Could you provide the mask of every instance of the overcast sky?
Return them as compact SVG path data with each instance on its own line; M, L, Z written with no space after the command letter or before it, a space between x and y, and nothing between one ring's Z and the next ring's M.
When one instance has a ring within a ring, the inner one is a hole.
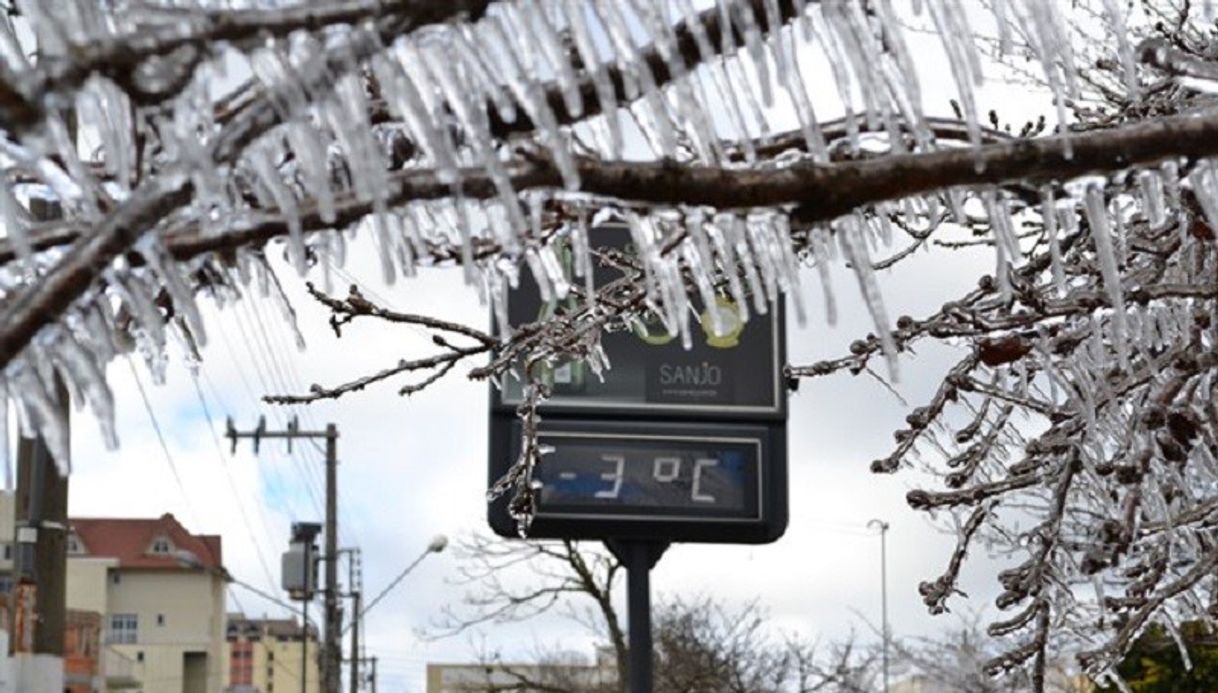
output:
M147 408L128 362L116 361L108 372L119 399L120 451L105 452L95 424L87 414L74 419L70 512L76 516L153 516L172 511L191 531L222 534L226 565L238 579L277 593L278 565L292 521L321 521L322 454L301 443L290 456L281 442L266 442L257 457L245 441L233 455L223 437L224 416L249 429L263 413L274 428L293 412L257 402L264 392L302 392L312 383L331 385L427 352L427 340L414 329L356 323L338 340L327 326L325 312L303 292L303 281L278 262L309 348L299 353L273 302L255 298L221 312L208 307L209 343L196 378L175 352L166 385L154 387L142 363L134 369L147 395ZM905 506L904 493L925 479L912 472L877 477L868 471L870 461L887 453L908 409L875 380L865 375L805 381L792 397L789 427L791 522L785 537L769 546L674 546L652 575L656 598L705 594L735 605L755 598L768 610L775 628L837 640L856 630L871 638L863 618L879 624L880 539L865 526L872 517L889 521L890 616L895 635L930 633L953 624L952 617L930 618L916 593L917 583L941 573L953 540ZM365 593L377 593L440 532L454 538L485 529L487 387L454 373L423 393L407 399L396 396L399 380L299 411L306 428L333 422L339 427L341 544L363 550ZM581 626L555 614L510 627L489 628L476 635L428 642L415 637L464 593L450 584L455 559L448 553L429 557L368 616L368 652L380 657L381 691L421 691L426 661L470 661L483 646L516 658L554 646L591 655L595 639ZM881 276L890 316L926 314L970 287L993 263L987 253L939 253L918 253ZM346 268L392 307L479 326L488 316L457 270L431 270L406 283L383 287L371 243L355 243ZM833 267L841 323L834 329L825 324L818 281L811 271L803 278L811 319L788 334L788 354L795 365L846 353L849 342L873 329L848 269ZM936 347L904 361L900 391L914 406L924 401L955 353ZM949 75L936 42L917 39L915 54L926 61L924 89L928 114L948 116ZM1022 87L997 85L983 104L1022 117L1049 111L1047 99L1022 100ZM961 607L984 608L996 594L992 577L965 570L963 586L973 598ZM228 607L252 615L279 613L279 608L234 585ZM827 79L821 68L809 66L805 74L817 84ZM335 292L345 293L346 277L334 275ZM823 118L835 115L818 103ZM321 284L320 270L308 277Z

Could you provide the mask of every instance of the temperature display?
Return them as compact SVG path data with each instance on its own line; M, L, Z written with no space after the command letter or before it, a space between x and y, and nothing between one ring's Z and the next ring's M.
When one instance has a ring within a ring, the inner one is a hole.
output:
M541 441L555 449L545 456L534 474L540 485L538 517L582 516L645 517L680 519L759 520L759 506L761 444L756 439L666 436L620 436L542 431Z

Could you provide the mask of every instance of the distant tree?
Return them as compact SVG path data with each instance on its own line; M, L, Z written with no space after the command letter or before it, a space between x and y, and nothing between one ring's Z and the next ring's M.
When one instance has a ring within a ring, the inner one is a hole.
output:
M734 608L709 597L692 600L660 600L653 613L655 689L658 693L807 693L814 691L864 692L872 690L877 660L875 649L855 646L853 640L823 648L794 636L780 636L767 625L767 613L754 601ZM430 636L444 637L479 627L527 620L557 608L609 643L614 653L615 680L609 687L624 692L628 673L628 640L613 601L613 590L623 569L618 560L605 550L576 542L506 541L475 534L455 543L460 583L468 588L461 604L446 608ZM550 690L567 684L576 693L600 693L606 684L571 683L580 676L575 666L529 667L507 665L497 651L489 651L481 657L489 672L499 672L496 683L489 682L479 691ZM536 652L537 663L572 663L567 652Z
M1190 693L1204 691L1218 691L1218 638L1209 623L1191 621L1181 624L1174 635L1171 628L1157 623L1150 626L1135 641L1117 668L1129 690L1135 693ZM1116 685L1097 688L1097 693L1120 693Z

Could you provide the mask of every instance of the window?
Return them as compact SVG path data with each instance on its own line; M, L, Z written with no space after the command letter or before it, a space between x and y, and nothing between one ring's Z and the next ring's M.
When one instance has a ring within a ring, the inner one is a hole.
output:
M171 553L171 546L169 540L164 537L158 537L153 540L148 553L160 555L167 555Z
M73 532L68 536L67 543L67 553L70 555L78 555L86 553L77 535ZM6 546L5 556L8 557L9 547Z
M12 592L13 586L13 579L11 575L0 575L0 593L5 594Z
M11 543L3 543L3 558L6 560L12 560L12 548L13 548Z
M109 630L107 642L114 644L133 644L138 642L138 616L134 614L111 614L109 621Z
M113 572L111 575L111 580L113 584L120 584L121 580L121 574L117 572Z
M141 664L144 660L144 652L142 651L138 651L136 656L137 662L141 662Z
M249 685L253 683L253 667L252 663L253 649L253 643L246 641L233 642L230 665L230 684L235 685Z
M163 626L165 622L165 619L164 614L158 614L157 617L157 625L159 626Z

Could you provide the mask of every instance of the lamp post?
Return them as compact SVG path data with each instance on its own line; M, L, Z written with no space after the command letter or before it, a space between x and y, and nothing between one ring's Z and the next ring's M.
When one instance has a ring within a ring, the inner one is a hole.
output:
M448 543L447 537L443 535L436 535L420 555L411 563L385 588L360 611L354 614L352 620L344 630L343 634L352 627L352 624L357 623L385 596L393 589L429 554L442 552L446 547Z
M869 520L867 527L871 528L875 527L879 529L881 542L881 597L882 619L882 649L883 689L884 693L889 693L889 651L890 631L888 621L886 580L886 534L889 529L889 524L885 521L878 519Z

